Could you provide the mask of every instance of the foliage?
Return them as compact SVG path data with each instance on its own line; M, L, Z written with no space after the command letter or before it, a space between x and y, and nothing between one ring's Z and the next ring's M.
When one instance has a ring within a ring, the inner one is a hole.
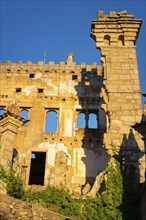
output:
M117 220L115 219L121 220L122 218L122 213L120 209L120 207L122 203L122 195L123 191L122 184L122 178L120 170L120 163L114 158L112 158L110 162L107 165L105 172L106 173L105 178L105 191L100 195L98 194L96 199L88 199L85 203L83 215L89 220L91 219L100 220L100 219L105 220Z
M6 183L6 186L7 194L14 197L15 198L21 199L24 195L24 189L22 180L19 176L15 176L14 172L7 172L3 169L4 168L0 166L0 180L5 183Z
M61 189L56 189L58 188L48 186L46 190L37 192L30 190L26 191L24 199L26 201L38 203L47 208L53 211L58 212L66 216L72 217L73 219L88 220L117 220L115 219L122 220L122 214L120 208L122 201L122 195L123 191L122 186L122 178L120 170L120 165L118 161L113 157L109 164L108 162L105 172L106 173L105 180L105 190L102 194L98 194L96 199L86 198L88 199L74 199L65 191Z
M11 173L11 174L7 176L7 187L6 187L8 195L12 196L16 198L21 199L23 197L24 193L23 183L21 178L19 176L15 176L14 173Z
M129 168L129 172L127 173L123 173L123 187L124 191L123 198L122 208L123 218L125 220L130 220L128 219L137 220L138 218L138 199L139 201L138 192L139 187L137 180L137 178L135 174L135 167L132 166L132 164Z
M73 198L67 191L53 187L48 186L46 190L39 191L25 190L24 192L22 181L19 176L15 176L14 172L8 173L0 166L0 179L7 184L7 193L12 196L16 198L20 198L26 201L39 204L44 207L48 209L70 217L75 220L123 220L121 219L127 220L131 219L134 220L138 219L137 214L138 188L138 184L134 183L135 175L135 171L132 167L128 174L121 172L120 162L117 160L116 149L113 147L112 155L108 163L104 172L105 173L104 180L104 189L101 193L97 193L97 197L94 199L89 198L85 199L77 199Z
M4 182L6 182L6 178L7 176L6 172L2 166L0 166L0 180Z
M34 191L30 190L26 191L25 196L24 195L23 199L29 202L33 202L38 203L49 209L53 211L58 212L64 215L69 216L78 216L80 215L80 211L81 201L79 200L73 199L65 190L61 189L56 189L58 188L48 186L46 190L42 191Z

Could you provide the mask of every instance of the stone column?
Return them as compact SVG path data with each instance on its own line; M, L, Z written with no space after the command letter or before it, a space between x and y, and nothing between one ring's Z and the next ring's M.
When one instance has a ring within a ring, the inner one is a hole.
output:
M9 170L11 167L12 161L13 149L15 148L14 143L16 135L18 131L18 128L22 126L23 124L23 122L20 117L17 117L13 114L11 114L5 113L3 117L0 121L1 133L1 141L0 158L1 158L0 163L5 169Z

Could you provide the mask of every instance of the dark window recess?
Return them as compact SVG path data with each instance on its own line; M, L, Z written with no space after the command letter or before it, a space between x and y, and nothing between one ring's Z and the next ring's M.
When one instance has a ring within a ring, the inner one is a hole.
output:
M44 89L40 88L38 89L38 93L43 93Z
M86 68L82 68L82 72L86 72Z
M72 75L72 80L74 80L78 79L78 76L76 75Z
M29 78L34 78L35 74L34 73L30 73L32 74L29 74Z
M92 143L92 139L90 137L89 142L90 143Z
M31 157L31 165L30 170L29 181L29 185L35 184L36 185L44 185L44 181L45 167L46 156L46 152L32 152Z
M8 95L0 95L0 98L8 98Z
M21 88L16 88L16 93L19 93L23 90Z

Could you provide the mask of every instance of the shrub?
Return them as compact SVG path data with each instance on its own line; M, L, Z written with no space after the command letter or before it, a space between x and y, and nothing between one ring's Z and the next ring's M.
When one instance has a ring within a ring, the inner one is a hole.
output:
M40 191L38 192L30 190L27 190L23 199L29 202L38 203L52 211L58 212L61 214L68 216L80 216L81 205L81 201L76 199L71 198L71 197L68 192L64 191L66 190L56 188L54 187L48 186L46 190Z
M24 195L24 189L22 180L19 176L15 176L14 172L6 172L2 166L0 166L0 180L5 183L6 183L6 186L7 194L16 198L21 199Z
M128 219L136 220L140 217L138 217L139 213L139 194L138 192L139 188L139 184L138 184L136 175L135 171L135 167L132 166L132 164L129 168L129 173L126 173L126 171L123 175L123 186L124 192L123 196L122 211L124 220L130 220Z
M22 179L18 176L15 176L14 173L11 173L11 174L7 176L7 185L6 187L8 195L15 197L13 198L21 199L24 195L24 191Z
M31 190L27 190L25 194L25 199L26 201L38 203L51 210L57 212L66 216L72 217L73 219L86 220L122 220L122 212L120 208L122 204L122 198L123 190L122 177L120 169L120 163L115 159L117 158L112 157L112 162L108 163L105 171L106 175L105 180L105 191L101 194L97 194L97 198L93 199L89 198L85 199L73 199L69 193L62 189L58 189L54 187L48 186L46 190L35 192Z
M105 171L106 175L105 180L105 191L100 194L97 194L97 198L95 199L89 199L85 200L84 204L83 215L88 220L115 220L122 220L122 213L120 209L120 207L122 203L122 198L123 190L122 177L120 169L120 163L113 156L112 161L113 162L108 163L106 168Z
M2 166L0 164L0 180L4 182L6 182L7 175L6 172Z
M66 190L60 189L54 187L48 186L46 190L38 191L26 190L25 192L24 190L21 178L15 175L13 172L9 174L0 166L0 179L7 184L7 193L12 196L16 198L22 199L29 202L36 203L51 210L70 217L75 220L118 220L123 220L121 219L129 220L130 218L134 220L138 219L137 215L138 207L137 209L138 193L138 185L134 182L135 176L134 177L135 172L132 167L129 174L122 174L121 171L120 163L117 159L116 154L113 150L113 154L110 161L109 161L105 170L104 186L104 190L101 194L97 193L97 197L94 199L89 198L85 199L76 199L72 198Z

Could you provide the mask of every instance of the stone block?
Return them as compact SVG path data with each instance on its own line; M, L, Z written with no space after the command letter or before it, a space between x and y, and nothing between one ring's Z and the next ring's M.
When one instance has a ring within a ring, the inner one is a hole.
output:
M91 189L91 186L88 182L83 189L82 192L83 195L87 195L87 192L88 194Z

